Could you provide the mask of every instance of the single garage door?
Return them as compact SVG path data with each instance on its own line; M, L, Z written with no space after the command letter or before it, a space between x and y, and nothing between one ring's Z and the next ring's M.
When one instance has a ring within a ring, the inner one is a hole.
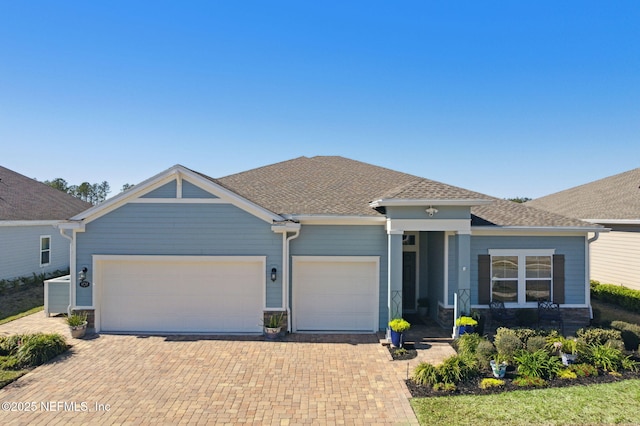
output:
M99 327L101 331L122 332L152 332L165 333L170 332L235 333L260 332L264 302L265 257L192 256L186 257L164 256L96 256L96 281L99 309Z
M354 256L325 257L293 256L293 321L294 331L361 331L374 332L378 330L379 281L379 258Z

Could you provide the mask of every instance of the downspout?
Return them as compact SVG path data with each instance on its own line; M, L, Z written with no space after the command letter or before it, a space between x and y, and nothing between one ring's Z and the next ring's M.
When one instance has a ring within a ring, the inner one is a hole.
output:
M69 304L67 310L68 315L70 316L72 311L73 302L75 299L75 267L76 263L75 254L75 242L73 237L67 235L62 228L58 228L61 236L69 240L70 242L70 281Z
M288 329L291 333L292 328L291 311L289 301L290 280L289 271L289 247L290 241L298 237L300 233L300 228L298 228L293 235L287 238L287 232L283 233L283 238L285 239L285 243L283 245L283 281L286 288L284 292L285 296L285 306L287 314L287 323Z
M590 244L594 242L599 239L600 232L595 231L594 236L591 238L587 239L587 256L586 256L588 264L587 266L587 270L589 274L589 279L587 285L588 290L586 293L588 300L588 304L590 316L590 319L593 319L593 312L591 303L590 288Z

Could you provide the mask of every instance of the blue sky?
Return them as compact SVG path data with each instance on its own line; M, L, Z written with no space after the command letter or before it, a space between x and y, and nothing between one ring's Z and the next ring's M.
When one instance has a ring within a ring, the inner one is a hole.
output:
M304 155L341 155L501 197L522 196L537 197L640 166L640 3L636 1L352 1L172 1L0 1L0 165L40 180L62 177L70 183L110 181L115 196L122 184L139 182L178 163L216 177Z

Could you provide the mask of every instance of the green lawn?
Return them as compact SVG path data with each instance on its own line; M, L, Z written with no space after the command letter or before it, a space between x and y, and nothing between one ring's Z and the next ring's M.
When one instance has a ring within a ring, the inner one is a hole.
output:
M0 297L0 324L8 322L26 315L31 314L43 309L44 301L44 290L41 284L37 286L30 286L29 288L12 293L4 294Z
M640 380L627 380L622 382L594 385L507 392L499 394L480 396L461 396L417 398L411 400L411 404L421 425L441 424L456 425L501 425L550 424L554 425L575 424L640 424Z
M28 370L19 370L15 371L11 370L0 370L0 389L17 379L28 372Z

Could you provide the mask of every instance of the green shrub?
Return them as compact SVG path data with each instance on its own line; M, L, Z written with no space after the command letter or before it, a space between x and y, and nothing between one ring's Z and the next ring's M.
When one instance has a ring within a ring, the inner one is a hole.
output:
M546 385L547 383L545 380L539 377L535 377L521 376L513 380L513 384L520 387L541 387Z
M449 383L441 382L434 385L433 386L433 390L435 391L454 392L456 389L456 385L453 383Z
M573 372L579 377L586 377L597 376L598 372L597 368L590 364L584 363L577 364L573 364L569 365L568 369Z
M19 360L13 355L9 355L11 356L0 356L0 369L9 370L18 370L22 368L22 366Z
M623 341L622 340L614 339L610 339L604 344L610 346L619 350L622 352L626 351L625 350L625 346Z
M394 319L389 322L389 326L393 331L401 333L404 332L410 328L410 323L405 320L401 318L397 318L395 319Z
M495 347L490 341L486 340L481 340L476 349L476 353L475 353L478 364L482 369L488 369L490 360L494 358L497 352Z
M421 385L430 385L432 386L439 382L439 377L437 368L431 364L425 362L421 362L415 367L413 376L413 380L417 383Z
M447 383L458 383L469 380L479 374L479 369L476 359L469 356L456 355L446 358L437 368L437 372L440 380L439 381Z
M509 359L513 358L517 351L524 348L524 344L515 334L509 333L500 333L502 334L497 334L494 340L494 344L497 350L498 354L503 355Z
M486 340L481 336L475 333L467 333L460 336L457 340L457 350L459 354L464 355L475 355L478 345L481 341Z
M69 349L64 337L58 334L48 334L38 333L31 335L26 335L16 353L16 358L23 366L35 366L40 365L46 362Z
M636 313L640 313L640 290L636 290L617 285L607 284L596 284L592 283L591 288L591 294L594 299L613 304L618 305L628 310Z
M561 360L558 357L549 355L547 351L541 349L534 352L530 352L525 350L521 350L514 356L514 360L517 364L518 373L524 376L531 377L537 377L547 379L555 377L562 368Z
M612 339L617 340L622 340L620 331L611 329L595 328L582 328L577 331L576 335L579 339L583 340L586 345L601 345L605 344L608 340Z
M621 350L605 344L590 344L585 354L587 361L594 366L606 371L618 371L622 364L622 360L624 357Z
M630 323L622 321L611 321L611 327L620 331L622 339L624 342L626 350L636 351L640 345L640 325Z
M561 379L568 380L578 379L577 378L577 374L573 371L569 369L564 369L559 372L557 377Z
M24 339L26 335L18 334L14 334L16 335L11 335L3 338L0 342L0 350L5 354L15 354Z
M621 365L622 369L632 371L637 373L640 369L640 364L629 356L621 358Z
M481 389L486 389L504 386L505 382L504 380L492 378L486 378L481 381L480 386Z
M528 338L526 342L526 346L527 350L531 352L535 352L538 350L543 349L546 347L547 343L547 338L543 336L533 336Z

